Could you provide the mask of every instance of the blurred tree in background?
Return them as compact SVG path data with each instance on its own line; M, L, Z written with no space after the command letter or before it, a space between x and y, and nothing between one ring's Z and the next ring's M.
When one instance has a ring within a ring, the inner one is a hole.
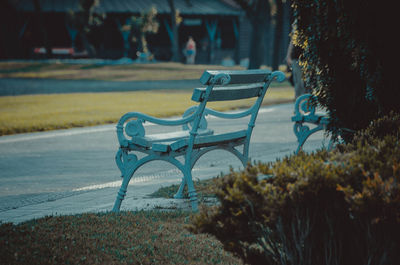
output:
M52 49L51 44L48 37L48 34L45 27L44 28L43 15L41 9L40 1L38 0L33 0L33 1L35 12L36 20L37 18L39 28L42 35L43 40L46 52L46 56L47 58L51 58L52 56Z
M149 51L146 38L147 34L153 34L157 33L159 28L159 24L157 20L157 9L153 6L146 12L142 13L139 17L133 16L128 20L126 25L123 26L124 30L130 31L131 36L131 40L137 47L137 52L140 53L149 54Z
M247 17L251 23L252 29L250 45L251 48L249 56L249 69L258 69L261 65L263 61L264 47L263 41L264 39L265 29L269 24L271 20L271 6L269 0L257 0L253 1L247 0L235 0L235 2L241 6L245 12Z
M249 52L249 69L258 69L262 65L265 51L264 37L266 28L272 23L275 25L275 33L273 37L273 42L272 65L273 70L277 70L279 66L279 50L280 48L283 30L283 4L286 0L235 0L235 1L245 12L251 24L252 29L250 45L251 49Z
M396 53L394 37L396 31L388 32L384 29L394 28L395 24L396 11L386 5L370 0L347 1L343 0L330 1L324 0L319 1L307 0L293 0L294 17L297 21L297 30L295 34L295 44L302 47L304 51L300 59L304 72L306 85L313 89L313 93L317 96L318 102L328 110L331 119L328 129L334 136L339 135L346 141L350 141L355 132L367 127L372 120L394 111L400 112L400 91L396 79L395 69L392 62L396 61L395 57Z
M67 15L67 19L68 23L75 29L76 29L81 39L84 48L88 53L89 57L94 57L98 54L95 46L96 41L94 39L95 31L100 28L104 21L107 16L103 13L95 12L96 7L98 7L100 2L99 0L79 0L78 10L77 12L70 10Z
M170 13L171 23L171 30L172 34L171 45L172 56L171 61L178 62L179 62L181 58L180 53L181 55L179 48L179 40L178 27L180 23L181 23L183 19L180 15L179 10L176 9L175 6L174 0L168 0L168 6L169 4L171 15Z

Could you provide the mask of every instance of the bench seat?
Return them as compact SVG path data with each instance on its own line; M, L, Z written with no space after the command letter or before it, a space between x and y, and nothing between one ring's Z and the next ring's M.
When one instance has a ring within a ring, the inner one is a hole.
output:
M131 144L136 145L146 148L150 148L155 144L159 143L160 144L164 144L167 142L174 142L182 139L189 138L190 134L190 130L183 130L181 131L174 132L159 134L155 134L143 136L135 136L131 138L133 139L127 143ZM214 133L213 130L207 129L201 129L199 130L198 131L198 135L201 136L207 135L211 135Z
M189 142L189 131L186 132L172 133L168 135L174 135L175 137L167 139L168 138L162 138L163 134L151 135L144 137L133 137L131 142L129 144L130 148L134 148L134 145L149 149L156 152L166 152L175 151L179 150L188 146ZM214 135L212 130L203 130L196 138L194 142L194 148L217 145L228 141L233 142L246 138L247 132L246 130L239 131ZM178 135L183 135L180 137L176 136Z

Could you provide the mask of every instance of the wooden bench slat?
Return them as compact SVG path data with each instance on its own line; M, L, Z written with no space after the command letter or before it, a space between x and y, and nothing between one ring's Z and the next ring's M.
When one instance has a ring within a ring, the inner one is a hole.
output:
M209 96L208 101L217 101L236 100L250 98L259 96L261 91L263 88L263 83L258 83L245 86L233 86L227 87L223 86L219 87L215 87L211 92ZM204 96L206 92L206 87L200 88L195 88L193 92L192 99L193 101L200 102L204 99Z
M268 77L270 76L271 72L270 70L264 69L257 69L253 70L233 71L211 71L209 70L204 72L200 79L200 82L204 85L210 85L214 77L218 74L222 72L227 74L230 76L230 80L229 84L232 85L237 84L256 83L265 82Z
M209 135L199 136L195 138L194 147L202 146L210 146L229 141L235 141L239 139L244 138L248 135L246 130L242 130L240 131L232 132L213 135ZM171 150L176 151L188 145L188 138L184 138L176 141L160 142L152 144L152 150L160 152L167 152Z
M229 142L234 141L238 139L245 138L247 135L247 130L239 130L241 131L229 132L231 133L218 134L214 135L197 137L194 144L196 146L206 146L213 145L229 141Z
M172 132L168 133L156 134L144 136L138 136L132 137L131 143L133 143L140 146L149 148L150 147L155 143L164 142L169 142L178 140L184 138L188 138L189 136L189 132L188 130L184 130L182 131ZM208 135L213 134L213 130L207 129L199 129L198 132L199 135Z

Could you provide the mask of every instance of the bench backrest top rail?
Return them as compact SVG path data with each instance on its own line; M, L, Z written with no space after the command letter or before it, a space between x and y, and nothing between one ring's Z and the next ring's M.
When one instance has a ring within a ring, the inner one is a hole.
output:
M200 81L203 85L207 85L207 87L194 89L192 97L192 100L196 102L209 101L214 101L237 100L255 97L263 97L270 83L275 76L276 72L272 73L270 70L264 69L255 69L251 70L205 70L201 77Z
M214 87L209 96L207 101L215 101L236 100L257 97L261 95L262 90L264 86L264 83L258 83L254 84L245 85L237 86L222 86ZM201 102L204 98L206 91L206 86L201 88L195 88L192 95L192 100L196 102Z
M262 83L266 81L266 79L270 77L272 71L265 69L255 69L253 70L235 70L231 71L227 70L219 70L221 71L213 70L207 70L201 75L200 82L204 85L209 85L213 84L215 77L220 74L226 74L230 76L229 84L232 85L239 84L258 83Z

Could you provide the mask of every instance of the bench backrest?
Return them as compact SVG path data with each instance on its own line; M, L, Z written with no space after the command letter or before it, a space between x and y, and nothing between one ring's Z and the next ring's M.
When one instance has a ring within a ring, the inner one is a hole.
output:
M246 70L242 71L205 71L199 80L203 85L207 85L207 87L193 89L192 101L200 102L204 100L209 101L213 101L236 100L262 96L263 88L267 89L269 87L264 85L271 79L271 71L267 70Z
M233 100L237 100L255 97L257 97L261 95L264 83L257 83L255 84L248 84L244 86L226 87L225 86L219 87L214 87L209 96L207 101L218 101ZM195 88L192 97L192 101L200 102L204 99L206 92L206 88Z
M192 100L200 103L196 110L195 109L197 118L194 122L192 129L192 134L196 135L197 128L201 127L201 123L204 123L204 115L210 114L218 117L231 119L232 118L240 118L250 116L250 120L247 127L247 138L250 139L255 122L264 97L269 86L272 80L276 78L280 83L285 78L283 72L272 72L266 69L262 70L223 71L205 71L201 77L200 82L208 87L198 88L194 89ZM241 100L240 99L254 98L257 98L254 103L250 108L242 110L233 114L228 114L219 112L206 108L207 102L212 101Z

